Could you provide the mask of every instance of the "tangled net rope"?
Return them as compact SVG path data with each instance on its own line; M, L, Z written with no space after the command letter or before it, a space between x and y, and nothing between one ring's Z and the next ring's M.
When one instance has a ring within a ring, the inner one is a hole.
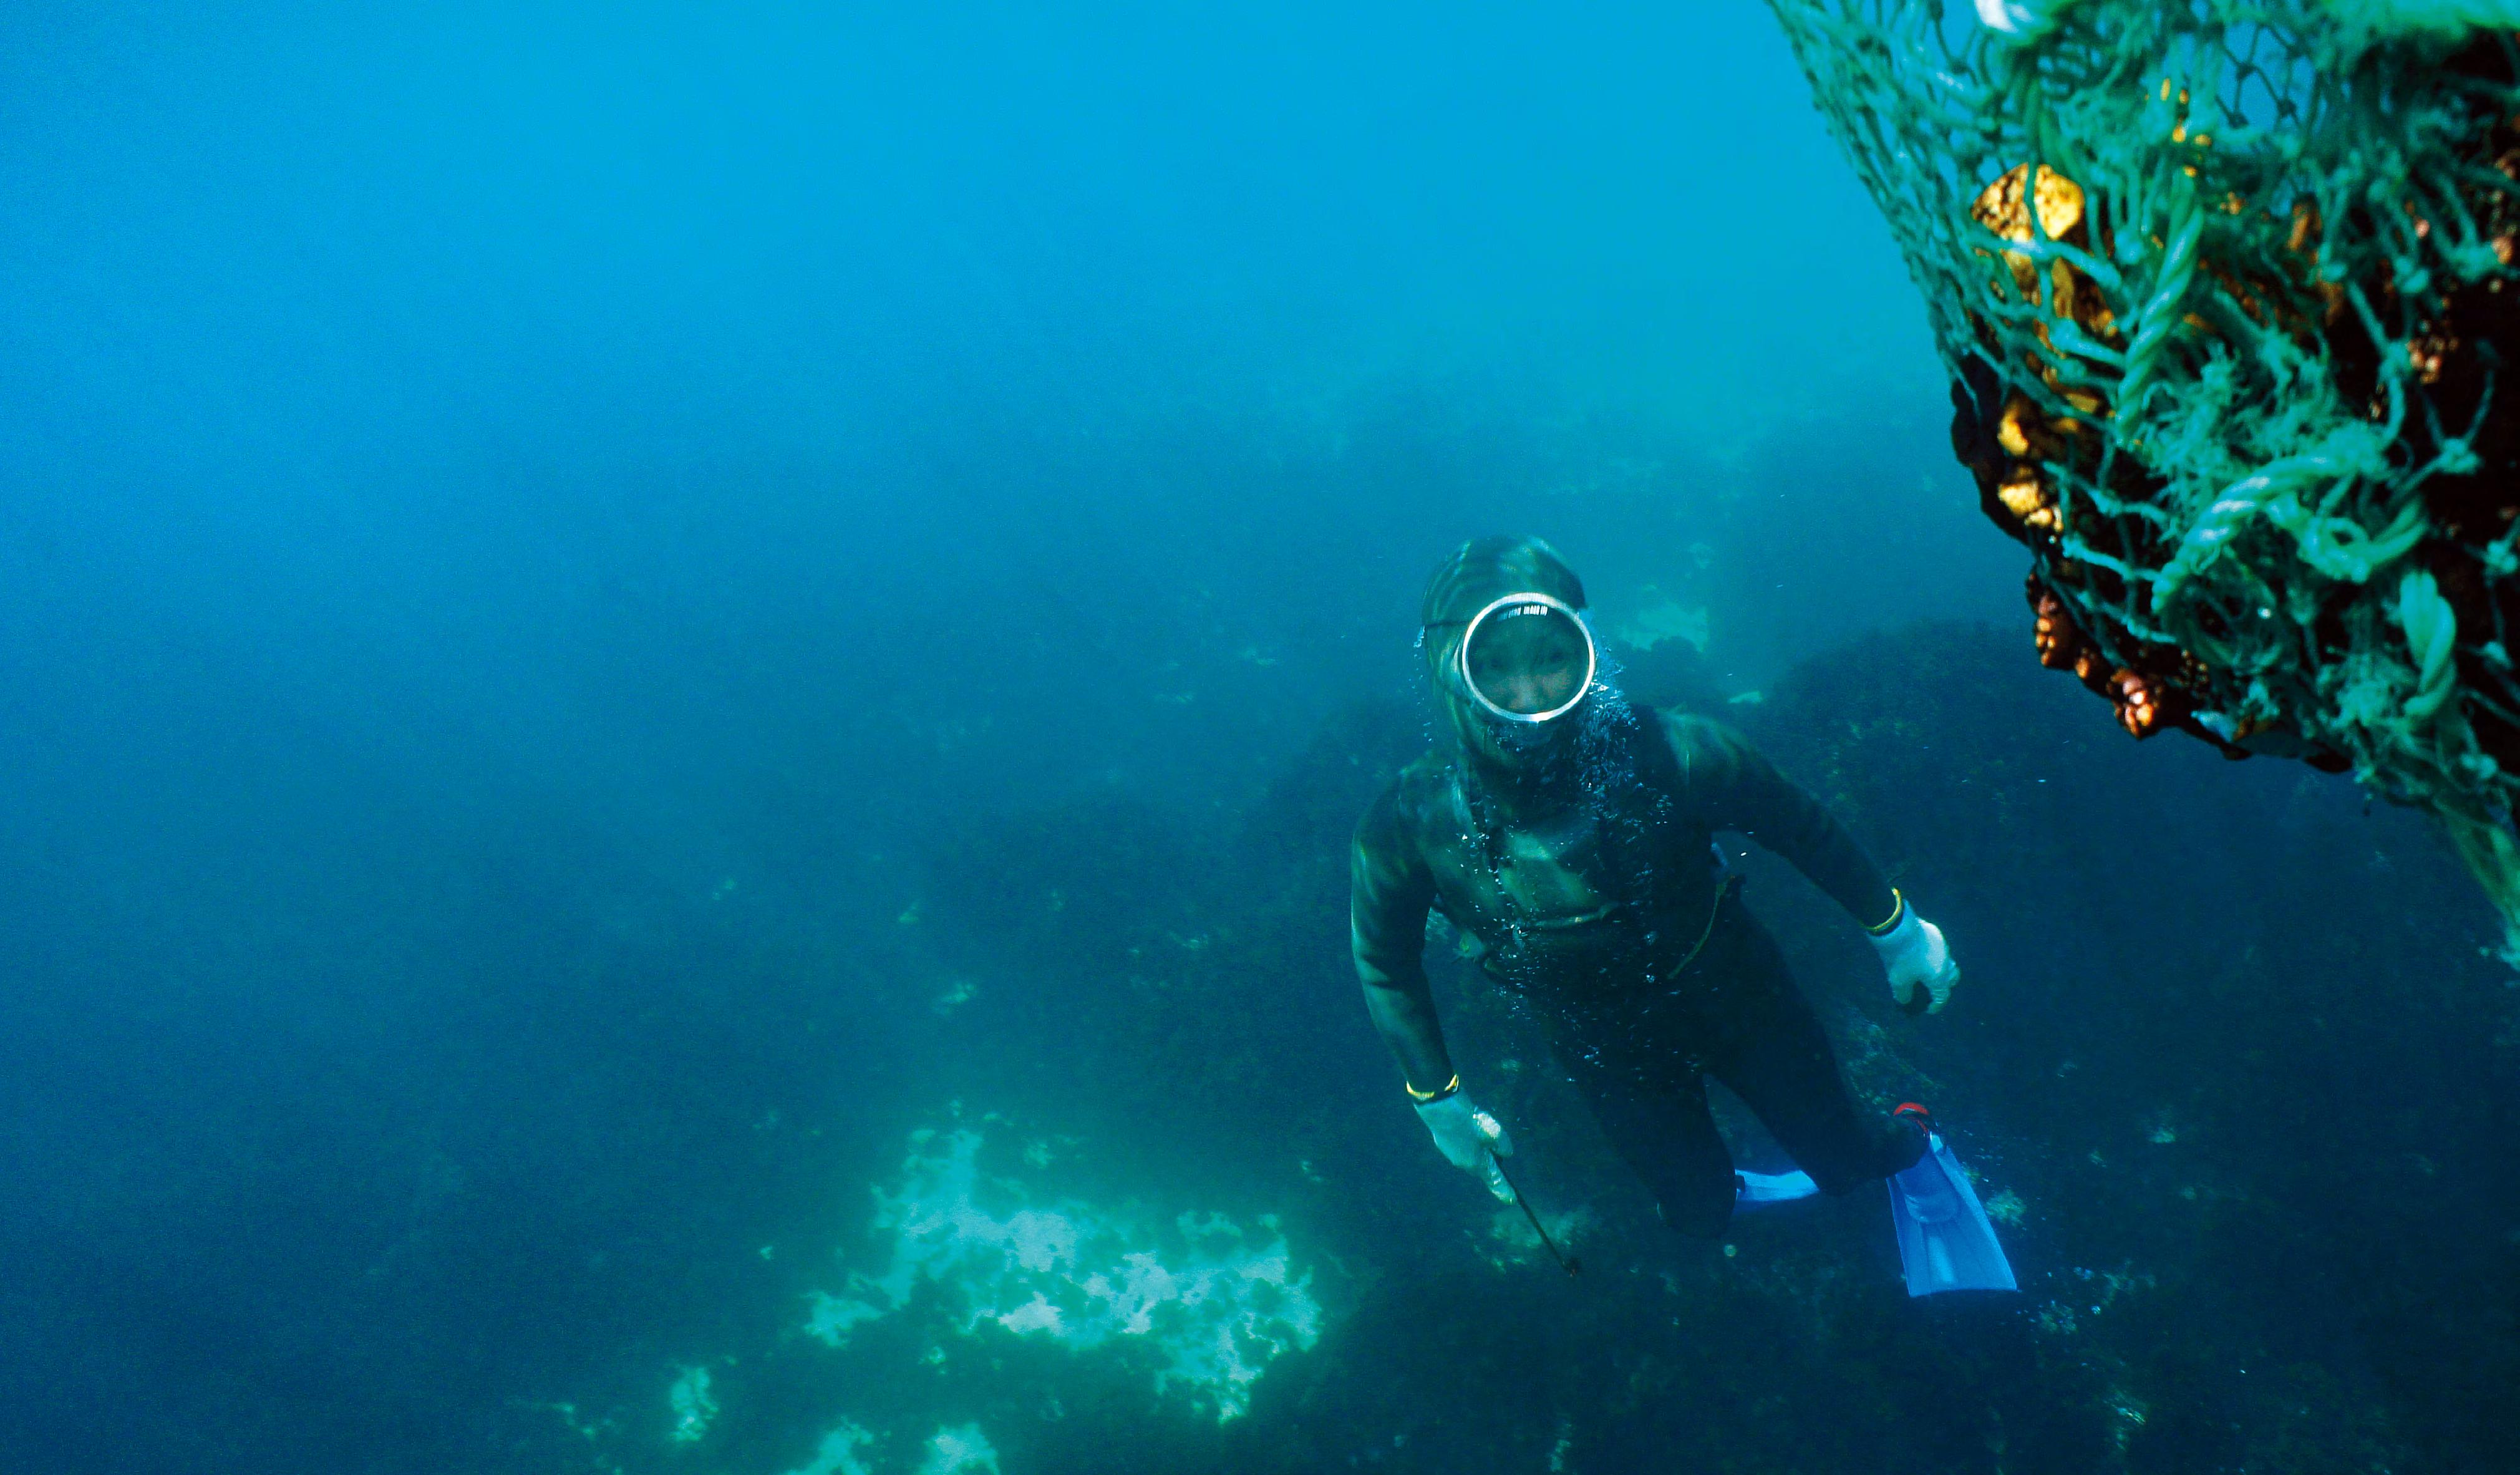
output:
M2108 698L2136 738L2179 727L2236 756L2261 751L2355 772L2374 792L2437 815L2504 916L2506 957L2520 962L2520 688L2506 627L2520 622L2520 0L1977 0L1981 19L1929 0L1769 0L1813 84L1819 108L1884 213L1921 291L1953 383L1955 451L1975 476L1987 514L2029 548L2038 656Z

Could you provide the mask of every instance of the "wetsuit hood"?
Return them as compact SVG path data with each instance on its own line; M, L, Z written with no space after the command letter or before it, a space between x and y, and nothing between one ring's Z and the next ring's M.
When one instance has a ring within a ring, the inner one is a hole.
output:
M1546 725L1552 730L1540 743L1509 744L1462 686L1460 674L1461 646L1470 621L1489 605L1510 594L1546 594L1580 614L1587 604L1581 580L1554 550L1543 540L1526 536L1490 536L1465 543L1436 565L1421 601L1422 647L1434 700L1459 748L1475 766L1495 777L1528 778L1547 765L1553 750L1564 745L1581 713Z
M1462 628L1483 607L1506 595L1524 592L1548 594L1579 611L1587 607L1582 582L1554 549L1540 539L1524 536L1494 536L1468 541L1440 562L1430 577L1421 603L1421 624L1428 628L1430 649L1436 626Z

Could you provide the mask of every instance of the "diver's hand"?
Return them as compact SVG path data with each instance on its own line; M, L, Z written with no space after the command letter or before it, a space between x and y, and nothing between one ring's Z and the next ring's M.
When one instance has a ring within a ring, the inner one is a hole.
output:
M1959 970L1940 930L1902 902L1900 917L1890 931L1870 938L1882 960L1895 1003L1906 1008L1912 1003L1921 984L1931 1001L1923 1012L1938 1013L1943 1009L1959 979Z
M1456 1166L1479 1176L1498 1200L1512 1203L1514 1196L1495 1159L1512 1154L1511 1140L1495 1117L1479 1108L1459 1091L1436 1101L1418 1103L1415 1107L1443 1155Z

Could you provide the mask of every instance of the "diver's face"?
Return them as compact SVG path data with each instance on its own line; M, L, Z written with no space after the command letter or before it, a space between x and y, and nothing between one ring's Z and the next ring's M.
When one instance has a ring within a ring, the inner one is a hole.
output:
M1589 647L1583 632L1572 618L1546 605L1528 605L1500 610L1483 622L1466 653L1465 671L1480 695L1506 711L1525 716L1554 711L1569 704L1581 692L1590 667Z

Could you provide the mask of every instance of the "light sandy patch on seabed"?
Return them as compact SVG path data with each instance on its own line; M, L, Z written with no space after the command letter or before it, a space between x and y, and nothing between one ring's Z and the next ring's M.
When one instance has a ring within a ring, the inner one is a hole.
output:
M1323 1317L1307 1272L1297 1274L1274 1218L1264 1216L1251 1230L1223 1214L1181 1213L1165 1233L1161 1227L1066 1199L1036 1206L1033 1186L1016 1179L983 1176L980 1133L959 1128L914 1133L898 1185L876 1187L878 1235L890 1234L889 1263L878 1274L851 1274L845 1294L812 1293L804 1330L833 1347L842 1346L857 1326L901 1311L922 1283L933 1283L954 1299L966 1337L991 1323L1021 1336L1050 1338L1082 1355L1125 1339L1160 1350L1156 1391L1180 1395L1224 1422L1248 1410L1251 1386L1278 1357L1315 1345ZM994 1212L981 1198L1016 1206Z

